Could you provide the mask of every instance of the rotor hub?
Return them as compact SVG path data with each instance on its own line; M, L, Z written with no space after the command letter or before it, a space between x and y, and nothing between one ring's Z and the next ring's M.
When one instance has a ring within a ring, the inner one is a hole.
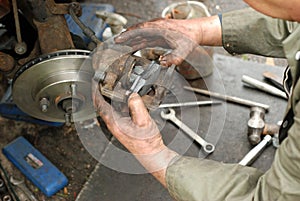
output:
M87 103L87 100L91 100L91 80L93 76L93 71L91 65L91 60L89 56L90 52L83 50L63 50L39 57L22 66L18 72L17 72L13 82L13 99L17 106L24 112L36 118L53 122L72 122L75 117L77 122L77 120L81 120L90 119L94 114L94 110L90 103ZM86 68L81 68L83 64Z

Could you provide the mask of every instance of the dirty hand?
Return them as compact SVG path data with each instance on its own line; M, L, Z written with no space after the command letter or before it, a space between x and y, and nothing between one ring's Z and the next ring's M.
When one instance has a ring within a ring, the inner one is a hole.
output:
M138 94L133 94L129 97L128 104L130 112L130 117L124 117L118 114L103 98L98 89L98 84L94 82L93 85L93 98L94 106L112 134L134 155L145 168L160 180L163 185L165 183L164 178L165 170L172 158L176 156L177 154L169 149L164 143L161 135L154 121L150 116L141 98Z
M131 117L126 117L122 116L114 110L114 108L105 101L99 91L95 86L93 90L93 95L94 105L98 113L105 123L111 132L131 153L136 155L147 154L151 154L159 152L165 148L165 146L163 142L159 131L155 123L148 113L141 98L138 94L132 94L129 98L128 103Z
M161 56L160 60L160 64L164 66L169 66L173 64L178 65L193 51L195 47L197 47L200 41L201 36L199 31L194 26L192 29L192 24L188 21L172 19L155 19L151 21L138 24L131 27L126 31L115 38L115 42L119 44L123 44L131 47L135 50L140 50L145 48L158 47L174 50L172 52Z

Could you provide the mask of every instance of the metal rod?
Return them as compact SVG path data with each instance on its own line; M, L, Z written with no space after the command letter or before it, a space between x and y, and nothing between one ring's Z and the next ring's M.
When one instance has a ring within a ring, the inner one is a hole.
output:
M12 0L13 8L14 17L15 21L16 33L17 37L17 41L18 43L22 43L22 39L21 35L20 26L18 13L17 2L16 0Z
M247 100L237 97L225 95L218 93L205 90L202 89L185 86L184 85L184 89L195 92L212 97L224 100L226 101L235 103L243 105L250 107L256 106L264 108L267 112L268 111L270 106L265 104L260 103L248 100Z
M243 82L260 90L274 95L278 96L282 98L287 99L286 93L282 91L277 88L272 86L268 84L255 79L246 75L243 75L242 78L242 82Z
M221 102L217 101L192 101L194 102L190 102L176 103L168 103L162 104L158 107L161 108L167 108L176 107L193 106L201 106L210 105L221 104Z
M97 45L101 44L102 43L97 37L92 29L84 24L79 18L76 14L76 10L75 10L77 6L78 5L73 3L69 8L69 13L72 18L74 21L80 28L84 34L88 37Z
M239 163L239 164L244 166L251 165L254 161L262 152L270 142L272 139L273 138L269 135L266 135L262 141L249 151L246 155Z

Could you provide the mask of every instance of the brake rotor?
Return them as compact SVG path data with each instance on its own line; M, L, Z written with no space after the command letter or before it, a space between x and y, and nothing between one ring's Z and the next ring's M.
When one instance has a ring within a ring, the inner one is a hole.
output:
M68 50L58 51L50 54L44 55L29 62L20 68L13 80L13 89L12 93L14 102L22 111L35 118L52 122L71 122L75 119L79 121L89 119L95 116L93 107L89 104L91 100L91 80L93 76L93 71L91 67L91 59L89 56L90 52L85 50L78 50ZM84 62L85 66L88 66L83 69L81 68Z

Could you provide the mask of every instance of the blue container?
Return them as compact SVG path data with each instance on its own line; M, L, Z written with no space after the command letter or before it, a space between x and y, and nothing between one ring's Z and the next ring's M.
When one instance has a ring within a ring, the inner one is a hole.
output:
M22 136L16 139L7 145L2 149L3 153L23 174L47 196L49 197L53 195L64 187L68 184L68 180L64 174L59 170L43 155L34 147Z
M104 23L102 19L97 17L95 14L96 11L101 11L114 12L115 10L113 6L109 4L88 3L81 3L82 11L82 16L78 18L83 22L83 23L94 31L96 36L99 40L102 40L102 35L104 31L108 26L106 23ZM65 15L66 20L69 28L71 32L81 37L87 45L92 40L86 36L82 32L82 31L74 21L70 15Z

